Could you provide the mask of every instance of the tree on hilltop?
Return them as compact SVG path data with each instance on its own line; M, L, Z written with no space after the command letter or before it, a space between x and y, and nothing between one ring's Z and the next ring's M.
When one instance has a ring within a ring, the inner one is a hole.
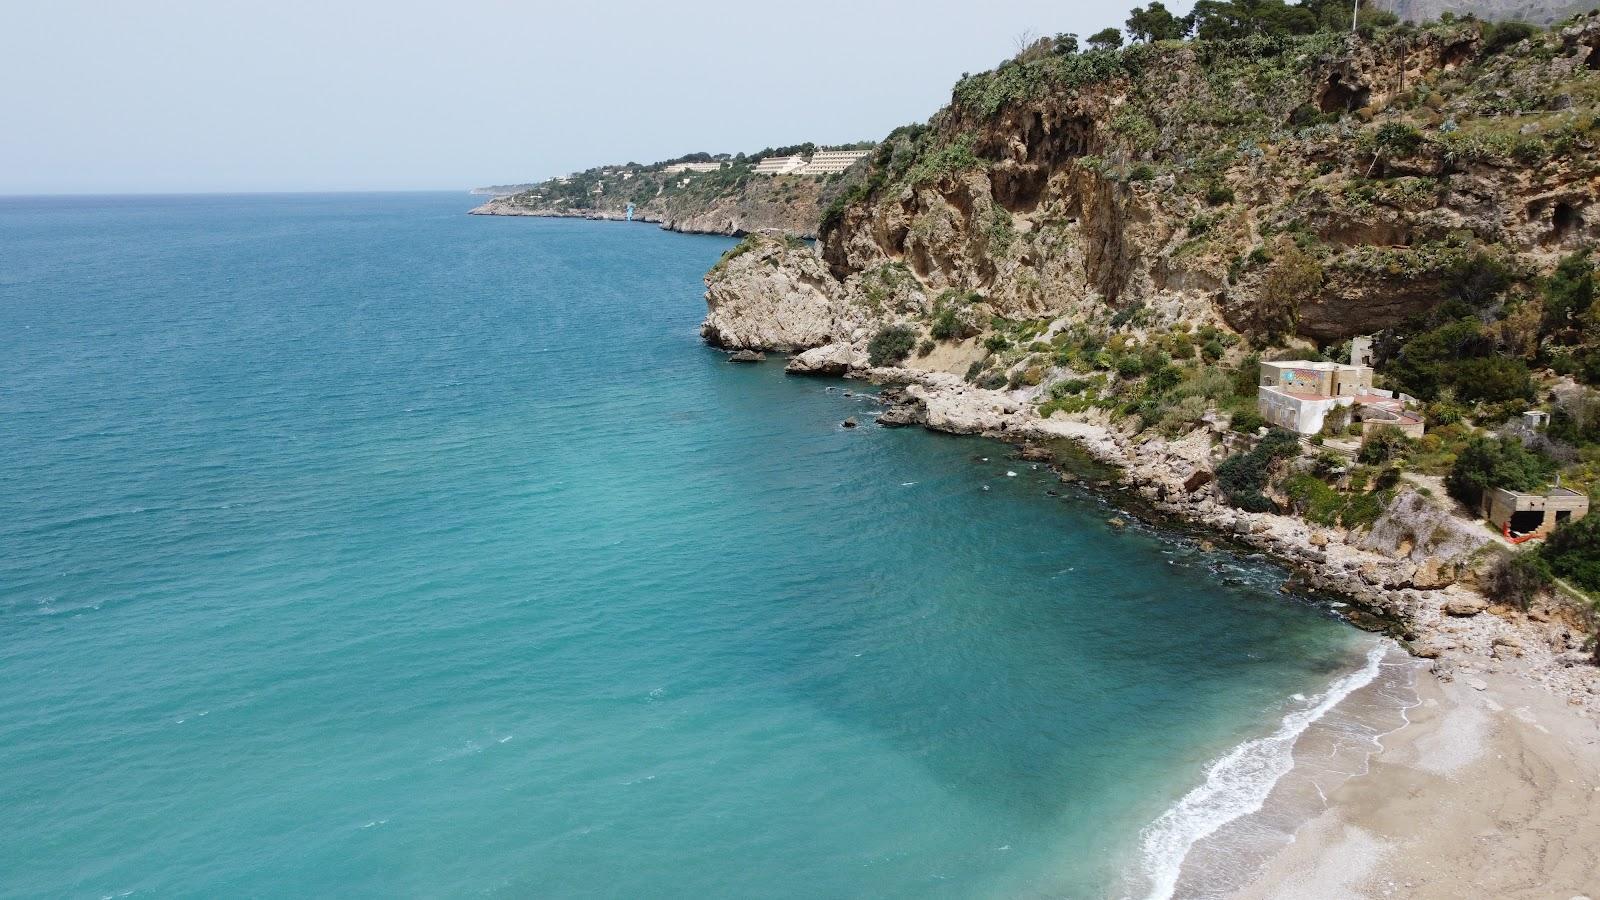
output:
M1152 42L1184 39L1192 29L1194 24L1192 16L1177 16L1167 9L1160 0L1154 0L1146 7L1134 7L1126 23L1127 32L1137 41Z
M1124 39L1121 31L1114 27L1108 27L1087 38L1087 43L1092 47L1099 50L1113 50L1122 46Z

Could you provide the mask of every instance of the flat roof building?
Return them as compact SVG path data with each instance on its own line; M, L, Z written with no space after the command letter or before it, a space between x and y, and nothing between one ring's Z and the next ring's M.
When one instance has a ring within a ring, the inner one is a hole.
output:
M1482 502L1482 514L1510 540L1517 543L1545 537L1557 527L1568 522L1584 519L1589 509L1589 498L1577 491L1557 486L1545 495L1499 489L1495 489L1485 492Z
M724 164L720 162L685 162L665 166L663 171L668 174L674 174L686 172L700 173L716 171L722 168Z
M772 175L796 174L807 165L807 160L798 154L785 157L766 157L759 161L753 169L753 174Z
M827 151L817 151L806 165L798 174L813 176L823 176L842 173L871 152L870 150L829 150Z
M1425 429L1422 417L1408 408L1411 398L1373 387L1373 370L1370 366L1321 361L1290 360L1261 362L1258 381L1258 410L1269 423L1309 436L1323 431L1329 413L1339 407L1353 407L1353 418L1362 423L1363 436L1380 427L1391 425L1410 437L1420 437Z

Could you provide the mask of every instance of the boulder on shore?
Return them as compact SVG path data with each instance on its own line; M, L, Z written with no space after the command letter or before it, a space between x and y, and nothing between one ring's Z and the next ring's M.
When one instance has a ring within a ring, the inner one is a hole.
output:
M841 376L846 374L853 368L864 368L867 363L866 354L845 343L834 343L804 351L791 359L785 367L785 373L800 375Z

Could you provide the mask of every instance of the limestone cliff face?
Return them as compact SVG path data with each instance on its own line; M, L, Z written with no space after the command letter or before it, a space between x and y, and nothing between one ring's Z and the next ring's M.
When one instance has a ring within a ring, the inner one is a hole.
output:
M1600 85L1600 20L1588 19L1555 35L1486 57L1475 24L1389 30L1370 40L1338 34L1275 42L1138 46L1122 53L1022 60L959 83L950 104L924 128L902 129L878 146L867 181L826 216L817 249L768 245L756 265L728 266L708 277L715 317L730 319L741 302L773 307L775 279L806 284L795 295L841 319L844 306L870 321L921 324L960 297L976 321L1069 319L1103 326L1115 313L1136 309L1149 328L1208 324L1252 336L1273 332L1328 342L1396 326L1432 308L1465 259L1490 253L1524 274L1548 270L1560 255L1600 238L1600 178L1593 125ZM817 345L825 329L788 333L789 346Z
M803 243L771 239L744 243L726 256L707 277L709 290L706 296L709 312L700 333L712 345L730 349L766 349L793 351L865 338L866 310L849 303L820 262Z

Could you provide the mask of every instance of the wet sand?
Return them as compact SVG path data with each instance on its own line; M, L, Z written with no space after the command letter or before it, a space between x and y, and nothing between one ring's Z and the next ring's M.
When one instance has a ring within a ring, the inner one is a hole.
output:
M1328 807L1301 827L1252 884L1234 896L1248 900L1344 898L1549 898L1600 897L1600 722L1583 716L1552 693L1511 675L1473 675L1446 683L1426 672L1415 682L1420 703L1408 711L1409 724L1385 737L1366 774L1348 779L1327 794Z

